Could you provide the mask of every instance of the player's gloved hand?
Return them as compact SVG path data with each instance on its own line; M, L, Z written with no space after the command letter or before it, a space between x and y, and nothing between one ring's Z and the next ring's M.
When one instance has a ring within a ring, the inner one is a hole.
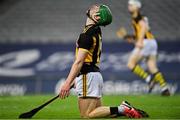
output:
M69 96L70 91L70 87L71 87L69 83L67 82L65 82L61 88L59 95L60 98L63 99L64 99Z

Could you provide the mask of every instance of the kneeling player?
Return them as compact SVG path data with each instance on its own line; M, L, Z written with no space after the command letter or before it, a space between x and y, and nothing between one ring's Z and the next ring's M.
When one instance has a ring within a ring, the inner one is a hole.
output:
M83 31L80 35L78 40L76 44L76 56L70 72L59 94L60 98L62 99L66 98L69 94L70 86L75 83L76 88L78 95L78 102L79 106L80 114L82 118L98 118L114 116L122 115L133 118L141 118L148 115L146 113L140 110L136 109L126 102L124 101L118 106L116 107L102 106L101 101L102 94L103 80L99 67L101 53L102 41L101 28L98 26L105 26L111 23L112 21L112 17L110 9L105 5L92 5L87 12L87 18L86 25Z

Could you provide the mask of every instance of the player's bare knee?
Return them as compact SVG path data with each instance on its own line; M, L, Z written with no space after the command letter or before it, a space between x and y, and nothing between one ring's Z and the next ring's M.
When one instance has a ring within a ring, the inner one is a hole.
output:
M154 68L149 71L153 74L159 71L158 70L157 68Z
M88 118L91 119L98 118L97 115L96 116L94 112L92 112L88 114Z
M158 68L156 67L149 66L148 68L150 73L153 74L157 72L158 72Z
M89 118L89 115L87 114L81 114L81 118L85 118L83 119Z
M87 119L91 118L95 118L94 117L93 113L90 113L87 111L83 113L81 113L81 118Z
M86 111L87 112L81 113L81 118L89 119L96 118L94 112L90 112Z
M96 118L94 114L95 113L89 113L88 116L89 120L90 119Z
M135 63L130 61L127 63L127 67L130 69L133 69L135 65Z

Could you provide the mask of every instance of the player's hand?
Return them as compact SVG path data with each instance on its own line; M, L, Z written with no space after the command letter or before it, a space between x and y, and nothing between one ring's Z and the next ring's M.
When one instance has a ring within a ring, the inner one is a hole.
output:
M144 41L137 41L135 45L137 48L142 49L144 47L143 42Z
M69 96L70 88L70 84L67 83L69 82L65 82L61 88L59 95L60 98L63 99L64 99Z
M120 27L118 31L116 33L117 37L121 39L125 39L123 38L127 35L127 31L124 27Z
M131 44L135 44L135 41L134 36L130 35L126 35L124 38L127 42Z

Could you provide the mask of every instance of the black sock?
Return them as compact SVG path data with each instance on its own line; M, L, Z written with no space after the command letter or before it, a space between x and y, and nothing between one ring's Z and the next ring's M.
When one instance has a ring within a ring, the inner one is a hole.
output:
M110 113L111 115L124 116L123 114L119 113L118 108L119 107L110 107Z
M118 115L119 114L118 111L118 107L110 107L110 111L111 115Z

